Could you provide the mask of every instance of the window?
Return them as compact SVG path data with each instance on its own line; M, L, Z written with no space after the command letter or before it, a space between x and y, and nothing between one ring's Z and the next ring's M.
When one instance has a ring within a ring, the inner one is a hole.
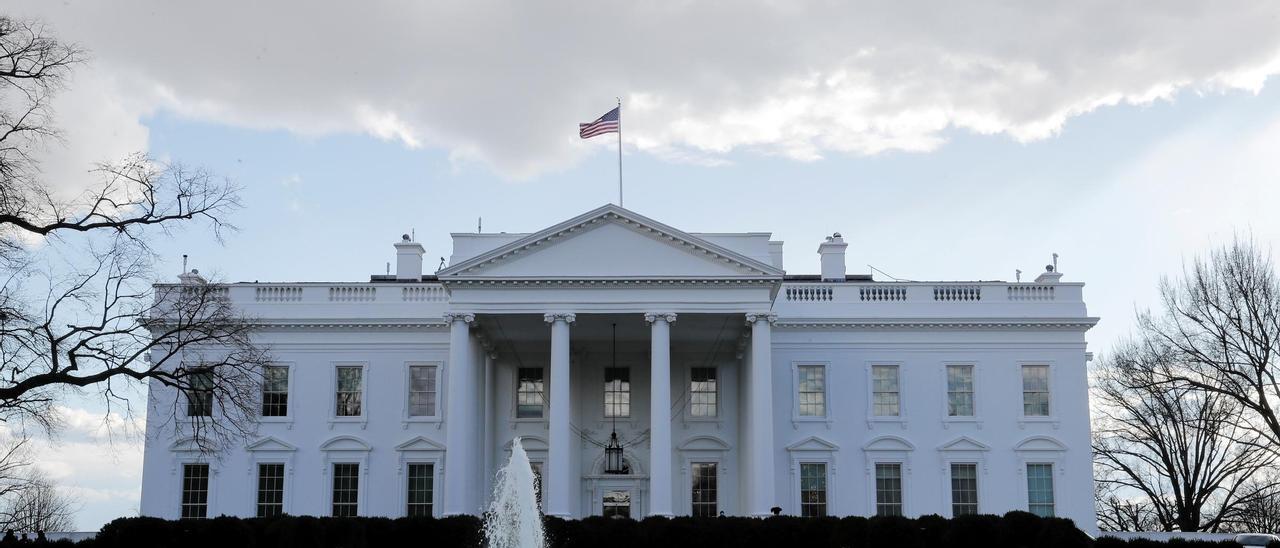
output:
M630 518L631 495L630 491L620 490L605 491L602 502L602 515L605 517Z
M692 463L692 491L691 495L692 507L692 516L697 517L715 517L717 513L717 463Z
M876 490L876 514L883 516L903 516L902 482L901 463L876 463L875 468Z
M407 505L406 516L411 517L429 517L433 515L433 476L434 468L433 464L415 463L408 464Z
M437 366L419 365L410 367L409 417L436 417L437 387Z
M517 403L517 418L543 418L545 387L542 368L518 368Z
M269 517L283 515L284 472L284 463L259 463L258 468L258 491L256 517Z
M262 399L262 408L261 413L263 417L284 417L288 415L288 400L289 368L285 366L266 366L263 372Z
M207 368L188 370L187 376L188 380L187 401L187 416L192 417L207 417L212 415L214 378L212 370Z
M973 365L946 365L947 379L947 414L951 417L974 417L974 380Z
M873 416L900 416L899 369L897 365L874 365L872 368Z
M825 463L800 463L800 470L801 474L800 494L801 515L805 517L825 517L827 513L827 480Z
M359 463L333 463L332 517L353 517L357 516L359 485Z
M717 404L717 369L713 367L693 367L691 371L690 391L691 415L695 417L716 417L718 413Z
M336 405L335 415L339 417L353 417L362 415L362 366L340 366L336 368L337 376Z
M208 488L209 484L209 464L183 464L182 498L181 503L181 519L201 519L207 517Z
M978 501L976 463L952 463L950 466L951 474L952 512L953 517L968 515L974 515L978 513Z
M1049 416L1050 397L1049 390L1049 365L1024 365L1022 368L1024 416Z
M616 368L610 367L605 369L604 416L608 418L617 417L630 417L630 377L628 368Z
M823 365L803 365L798 367L799 411L800 416L817 417L822 417L826 415L825 404L825 370Z
M1032 513L1042 517L1054 517L1054 498L1053 465L1046 463L1027 463L1028 496L1028 510Z

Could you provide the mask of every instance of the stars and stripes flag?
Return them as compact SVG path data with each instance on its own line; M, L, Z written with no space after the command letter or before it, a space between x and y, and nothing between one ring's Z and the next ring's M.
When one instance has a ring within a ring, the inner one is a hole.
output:
M580 130L580 138L587 139L599 135L609 133L620 133L620 106L611 110L592 122L579 124Z

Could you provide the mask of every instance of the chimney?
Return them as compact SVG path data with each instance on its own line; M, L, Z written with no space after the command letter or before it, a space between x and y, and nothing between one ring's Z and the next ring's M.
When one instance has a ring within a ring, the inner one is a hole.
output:
M827 237L825 242L821 243L818 249L821 259L821 277L823 281L844 281L846 276L845 253L847 246L839 232Z
M198 269L192 269L189 271L185 271L177 276L182 284L203 284L208 283L206 279L200 275Z
M422 258L425 253L424 247L420 244L411 240L409 234L403 234L400 242L394 244L397 253L396 280L407 280L420 281L422 276Z
M1045 266L1045 271L1037 276L1034 283L1043 284L1057 284L1062 276L1062 273L1056 271L1055 265L1051 264Z

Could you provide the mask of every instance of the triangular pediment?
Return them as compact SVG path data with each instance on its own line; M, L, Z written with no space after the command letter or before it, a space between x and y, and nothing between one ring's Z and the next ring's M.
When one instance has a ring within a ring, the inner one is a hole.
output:
M296 447L291 445L276 438L268 436L247 445L246 450L252 452L265 452L269 451L288 452L296 451Z
M784 272L777 268L614 205L607 205L444 269L436 274L442 282L472 278L549 279L603 278L608 279L707 279L780 277Z
M966 436L962 436L939 447L938 451L949 452L978 451L989 451L990 447Z
M397 451L442 452L446 449L444 446L422 436L418 436L396 446Z
M831 442L816 436L811 436L791 444L786 447L787 451L795 452L800 451L827 451L829 452L838 450L838 446Z

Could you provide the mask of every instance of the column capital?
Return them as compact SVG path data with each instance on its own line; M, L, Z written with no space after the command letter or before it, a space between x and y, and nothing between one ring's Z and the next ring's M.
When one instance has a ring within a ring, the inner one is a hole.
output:
M750 312L745 314L745 319L747 326L759 321L766 321L770 324L776 323L777 315L770 312Z
M677 318L677 314L673 312L652 312L644 314L644 318L647 324L652 324L659 319L663 320L667 323L671 323L675 322Z
M475 324L475 314L468 312L446 312L443 314L443 318L447 323L452 323L456 321L461 321L469 325Z
M557 321L563 321L568 324L573 324L576 320L576 313L571 313L558 312L554 313L544 313L544 321L547 323L553 323Z

